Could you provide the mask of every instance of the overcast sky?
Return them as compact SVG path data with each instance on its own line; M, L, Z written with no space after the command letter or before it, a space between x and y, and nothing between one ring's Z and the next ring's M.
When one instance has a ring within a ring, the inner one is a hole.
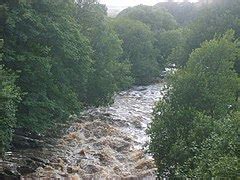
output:
M133 6L141 4L148 5L153 5L159 2L163 2L167 0L101 0L99 1L103 4L105 4L109 7L110 6ZM196 2L199 0L188 0L191 2ZM184 0L175 0L180 2Z

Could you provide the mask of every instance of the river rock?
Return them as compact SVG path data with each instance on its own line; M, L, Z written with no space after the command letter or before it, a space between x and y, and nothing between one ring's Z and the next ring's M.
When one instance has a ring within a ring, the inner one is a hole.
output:
M89 165L85 165L83 168L84 171L88 174L93 174L99 172L101 170L100 167L97 166L92 164L87 164Z
M30 157L30 159L36 162L37 162L41 163L45 165L45 164L49 164L51 162L47 159L45 159L38 157Z
M141 150L137 150L139 151L135 151L131 154L131 158L135 161L136 161L136 162L144 157L144 152Z
M135 128L140 129L142 129L143 128L141 122L140 122L136 120L131 123L133 124Z
M145 170L150 169L156 168L155 167L155 165L152 159L142 159L138 161L136 166L134 167L137 169Z
M130 175L132 176L128 176L121 179L123 180L139 180L141 179L137 177L139 176Z
M35 172L36 168L34 168L30 166L19 166L17 169L17 170L21 175L25 175Z
M72 176L71 175L70 180L80 180L80 178L78 174L76 174Z
M131 144L129 142L119 139L113 139L109 142L109 146L113 149L119 152L122 151L129 149L129 148Z
M68 166L67 168L67 172L71 174L75 173L79 173L77 172L81 169L80 168L79 166Z
M42 140L34 139L27 137L19 135L14 135L13 139L12 144L14 148L15 149L19 149L32 148L36 148L43 147L43 145L44 145Z

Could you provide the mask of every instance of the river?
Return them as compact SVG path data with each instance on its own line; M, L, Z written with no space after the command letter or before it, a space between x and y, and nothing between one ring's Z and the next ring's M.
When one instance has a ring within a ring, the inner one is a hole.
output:
M21 175L22 179L36 179L40 178L67 179L130 179L155 179L156 171L153 159L147 152L149 139L146 133L147 127L151 120L152 109L157 101L161 98L164 84L161 83L153 85L133 87L132 89L121 92L114 97L114 103L108 107L95 108L91 108L84 112L78 117L72 117L73 121L65 129L63 133L56 138L50 138L44 146L32 149L18 149L14 151L6 153L5 161L5 165L12 173Z

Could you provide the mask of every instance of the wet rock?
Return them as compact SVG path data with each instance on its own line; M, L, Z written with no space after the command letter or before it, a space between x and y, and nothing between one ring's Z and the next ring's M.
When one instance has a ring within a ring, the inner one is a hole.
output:
M89 138L91 135L90 131L86 129L84 129L80 132L82 132L85 138Z
M110 115L112 114L107 112L102 115L109 117L112 116Z
M130 175L132 176L128 176L121 179L123 180L139 180L141 179L137 177L139 176Z
M90 164L89 164L84 167L83 168L84 171L88 174L92 174L96 173L100 171L100 168L94 165Z
M143 178L151 179L154 180L152 179L157 179L156 175L157 173L157 169L149 169L151 170L141 171L139 174L139 176Z
M19 177L20 176L19 172L15 171L17 170L12 169L9 167L4 167L2 173L1 171L0 175L8 177Z
M84 150L83 151L82 149L79 153L79 155L84 156L85 158L86 154Z
M131 136L123 136L123 140L128 142L132 142L133 140Z
M94 129L93 128L93 133L96 138L99 138L104 137L108 135L108 131L107 128L103 127L98 127Z
M114 171L117 175L121 175L122 174L122 170L117 166L113 168Z
M66 141L68 141L77 140L75 139L79 140L78 136L76 132L71 132L73 133L69 133L65 138Z
M124 155L118 154L117 156L116 154L116 159L121 162L123 162L127 159L126 158Z
M136 120L131 123L133 124L135 128L140 129L142 129L143 128L141 122L140 122Z
M34 139L27 137L19 135L15 135L13 139L12 144L15 150L16 149L21 149L32 148L36 148L43 147L43 145L44 145L42 140Z
M144 154L142 150L137 150L139 151L135 151L132 155L131 153L131 158L136 162L144 157Z
M100 152L102 153L94 154L95 159L96 158L99 159L100 163L104 165L110 164L109 163L112 159L109 155L104 152Z
M43 177L44 175L44 171L43 167L38 167L40 168L37 168L35 172L37 177Z
M64 170L64 166L65 162L60 158L59 158L54 162L50 164L54 167L54 169L56 169L62 171ZM50 172L52 168L53 169L50 165L49 167L47 168L50 169Z
M67 172L71 174L76 173L80 170L80 167L78 166L69 166L71 167L67 167Z
M150 169L156 168L155 167L154 163L152 159L140 159L142 160L138 161L136 166L134 167L137 169L145 170Z
M44 171L51 171L49 172L54 171L54 168L50 166L46 166L45 168L44 166Z
M30 157L30 159L36 162L38 162L44 164L48 164L51 162L47 159L45 159L38 157Z
M17 171L22 175L25 175L35 172L36 169L29 166L19 166L21 167L17 167Z
M77 131L82 128L82 127L80 123L75 123L69 128L68 128L66 132L69 133L73 133Z
M22 128L18 128L16 129L15 129L14 133L15 135L27 137L33 139L38 139L39 140L43 138L44 137L40 134L35 133L30 131L27 129Z
M0 175L0 179L3 180L19 180L20 178L20 176L18 175L8 175L3 172L1 172Z
M113 139L112 141L111 139L109 146L113 149L119 152L122 151L127 150L130 146L131 144L129 142L119 139Z
M2 175L6 175L15 176L20 175L17 170L17 165L14 163L8 162L1 160L1 171L0 173L4 174Z
M70 179L73 180L80 180L80 178L78 174L73 175Z
M117 126L118 127L129 127L129 123L124 120L118 119L114 119L114 122L113 120L111 121L113 125Z

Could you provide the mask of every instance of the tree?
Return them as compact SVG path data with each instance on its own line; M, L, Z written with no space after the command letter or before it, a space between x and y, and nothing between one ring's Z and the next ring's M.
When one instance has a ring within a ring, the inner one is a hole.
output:
M166 60L168 55L171 52L172 48L176 47L180 40L182 36L178 36L181 34L179 30L175 30L178 26L177 27L177 23L174 18L166 9L155 6L151 7L152 6L139 5L139 6L128 8L122 11L118 16L120 18L130 19L135 21L139 21L143 23L148 26L151 30L155 38L154 43L154 48L156 51L156 57L157 61L159 64L159 70L164 69L166 65Z
M106 7L97 3L87 6L81 6L78 10L77 20L79 24L83 27L82 32L90 41L91 46L93 50L92 58L93 62L93 70L90 75L88 86L87 97L85 101L89 104L96 105L105 105L111 102L113 96L115 92L124 89L128 87L132 84L133 80L131 76L130 68L130 64L127 62L120 62L119 59L123 52L122 47L121 48L122 43L115 32L111 29L106 18Z
M200 45L203 41L212 39L216 35L220 35L224 34L227 30L232 29L235 31L237 36L239 37L240 35L240 25L239 21L240 15L239 16L240 6L240 1L238 0L226 1L228 0L223 0L223 1L216 3L211 4L200 11L200 15L198 19L193 23L191 24L190 29L189 35L187 41L187 43L188 47L186 47L186 51L190 53L194 49L200 47ZM236 71L239 72L240 70L238 65L240 60L236 60Z
M220 124L229 121L230 124L225 124L229 129L236 120L231 114L238 109L236 98L236 93L239 89L239 81L236 72L233 71L234 61L240 56L239 52L238 43L233 40L233 32L229 30L223 37L204 42L201 47L193 51L185 68L180 70L171 77L168 83L169 88L164 100L159 102L154 111L154 118L149 131L151 139L150 150L154 157L158 168L159 176L166 176L200 177L198 175L206 175L206 177L220 176L229 175L224 171L220 170L226 163L236 159L237 150L236 141L234 140L234 144L231 148L223 147L222 143L231 137L237 134L237 130L233 129L233 134L219 135L227 130L223 128L216 128L216 124ZM234 162L229 165L231 174L236 175L237 171L236 163ZM212 157L209 156L209 162L204 155L211 152ZM216 147L221 147L219 154L215 154Z
M182 47L185 45L186 37L185 37L188 31L184 29L178 29L174 30L171 30L156 34L156 40L154 46L156 48L157 52L157 59L162 69L166 67L168 63L176 64L179 65L179 60L174 59L172 54L173 51ZM171 54L171 59L168 59L168 58ZM178 55L182 55L184 54L180 54Z
M19 88L15 85L16 77L13 73L7 70L1 65L0 66L0 117L0 156L1 156L6 148L8 148L12 137L14 127L16 126L16 117L15 117L17 109L17 105L20 100L20 93ZM3 41L4 40L0 40L0 50L2 51ZM2 61L2 53L0 55L0 64Z
M153 79L159 75L159 67L158 63L156 59L156 52L153 45L154 40L154 36L149 27L142 23L138 21L127 19L118 18L112 23L115 30L123 41L123 52L122 61L129 60L132 65L132 72L135 78L136 84L145 84L150 83Z
M24 93L23 99L18 108L17 116L18 120L18 127L22 127L37 132L44 132L58 122L66 120L70 114L77 113L81 110L82 102L86 94L88 78L92 64L90 56L92 52L89 42L80 32L80 28L75 19L76 7L74 1L70 0L66 1L56 1L46 0L38 1L35 0L31 1L19 1L13 4L7 1L6 4L8 6L7 19L3 33L5 42L4 49L3 64L8 68L16 72L19 77L16 82Z
M126 18L134 20L140 21L145 24L149 26L154 33L157 33L165 31L172 30L177 28L177 23L173 16L167 11L165 9L157 7L146 6L144 5L141 5L129 8L128 8L122 11L117 17L122 18Z
M188 25L192 23L195 19L196 20L199 15L199 11L203 8L197 6L196 3L192 3L184 1L184 2L177 3L161 2L155 5L154 7L159 8L166 9L174 18L178 24L179 25L183 27Z

